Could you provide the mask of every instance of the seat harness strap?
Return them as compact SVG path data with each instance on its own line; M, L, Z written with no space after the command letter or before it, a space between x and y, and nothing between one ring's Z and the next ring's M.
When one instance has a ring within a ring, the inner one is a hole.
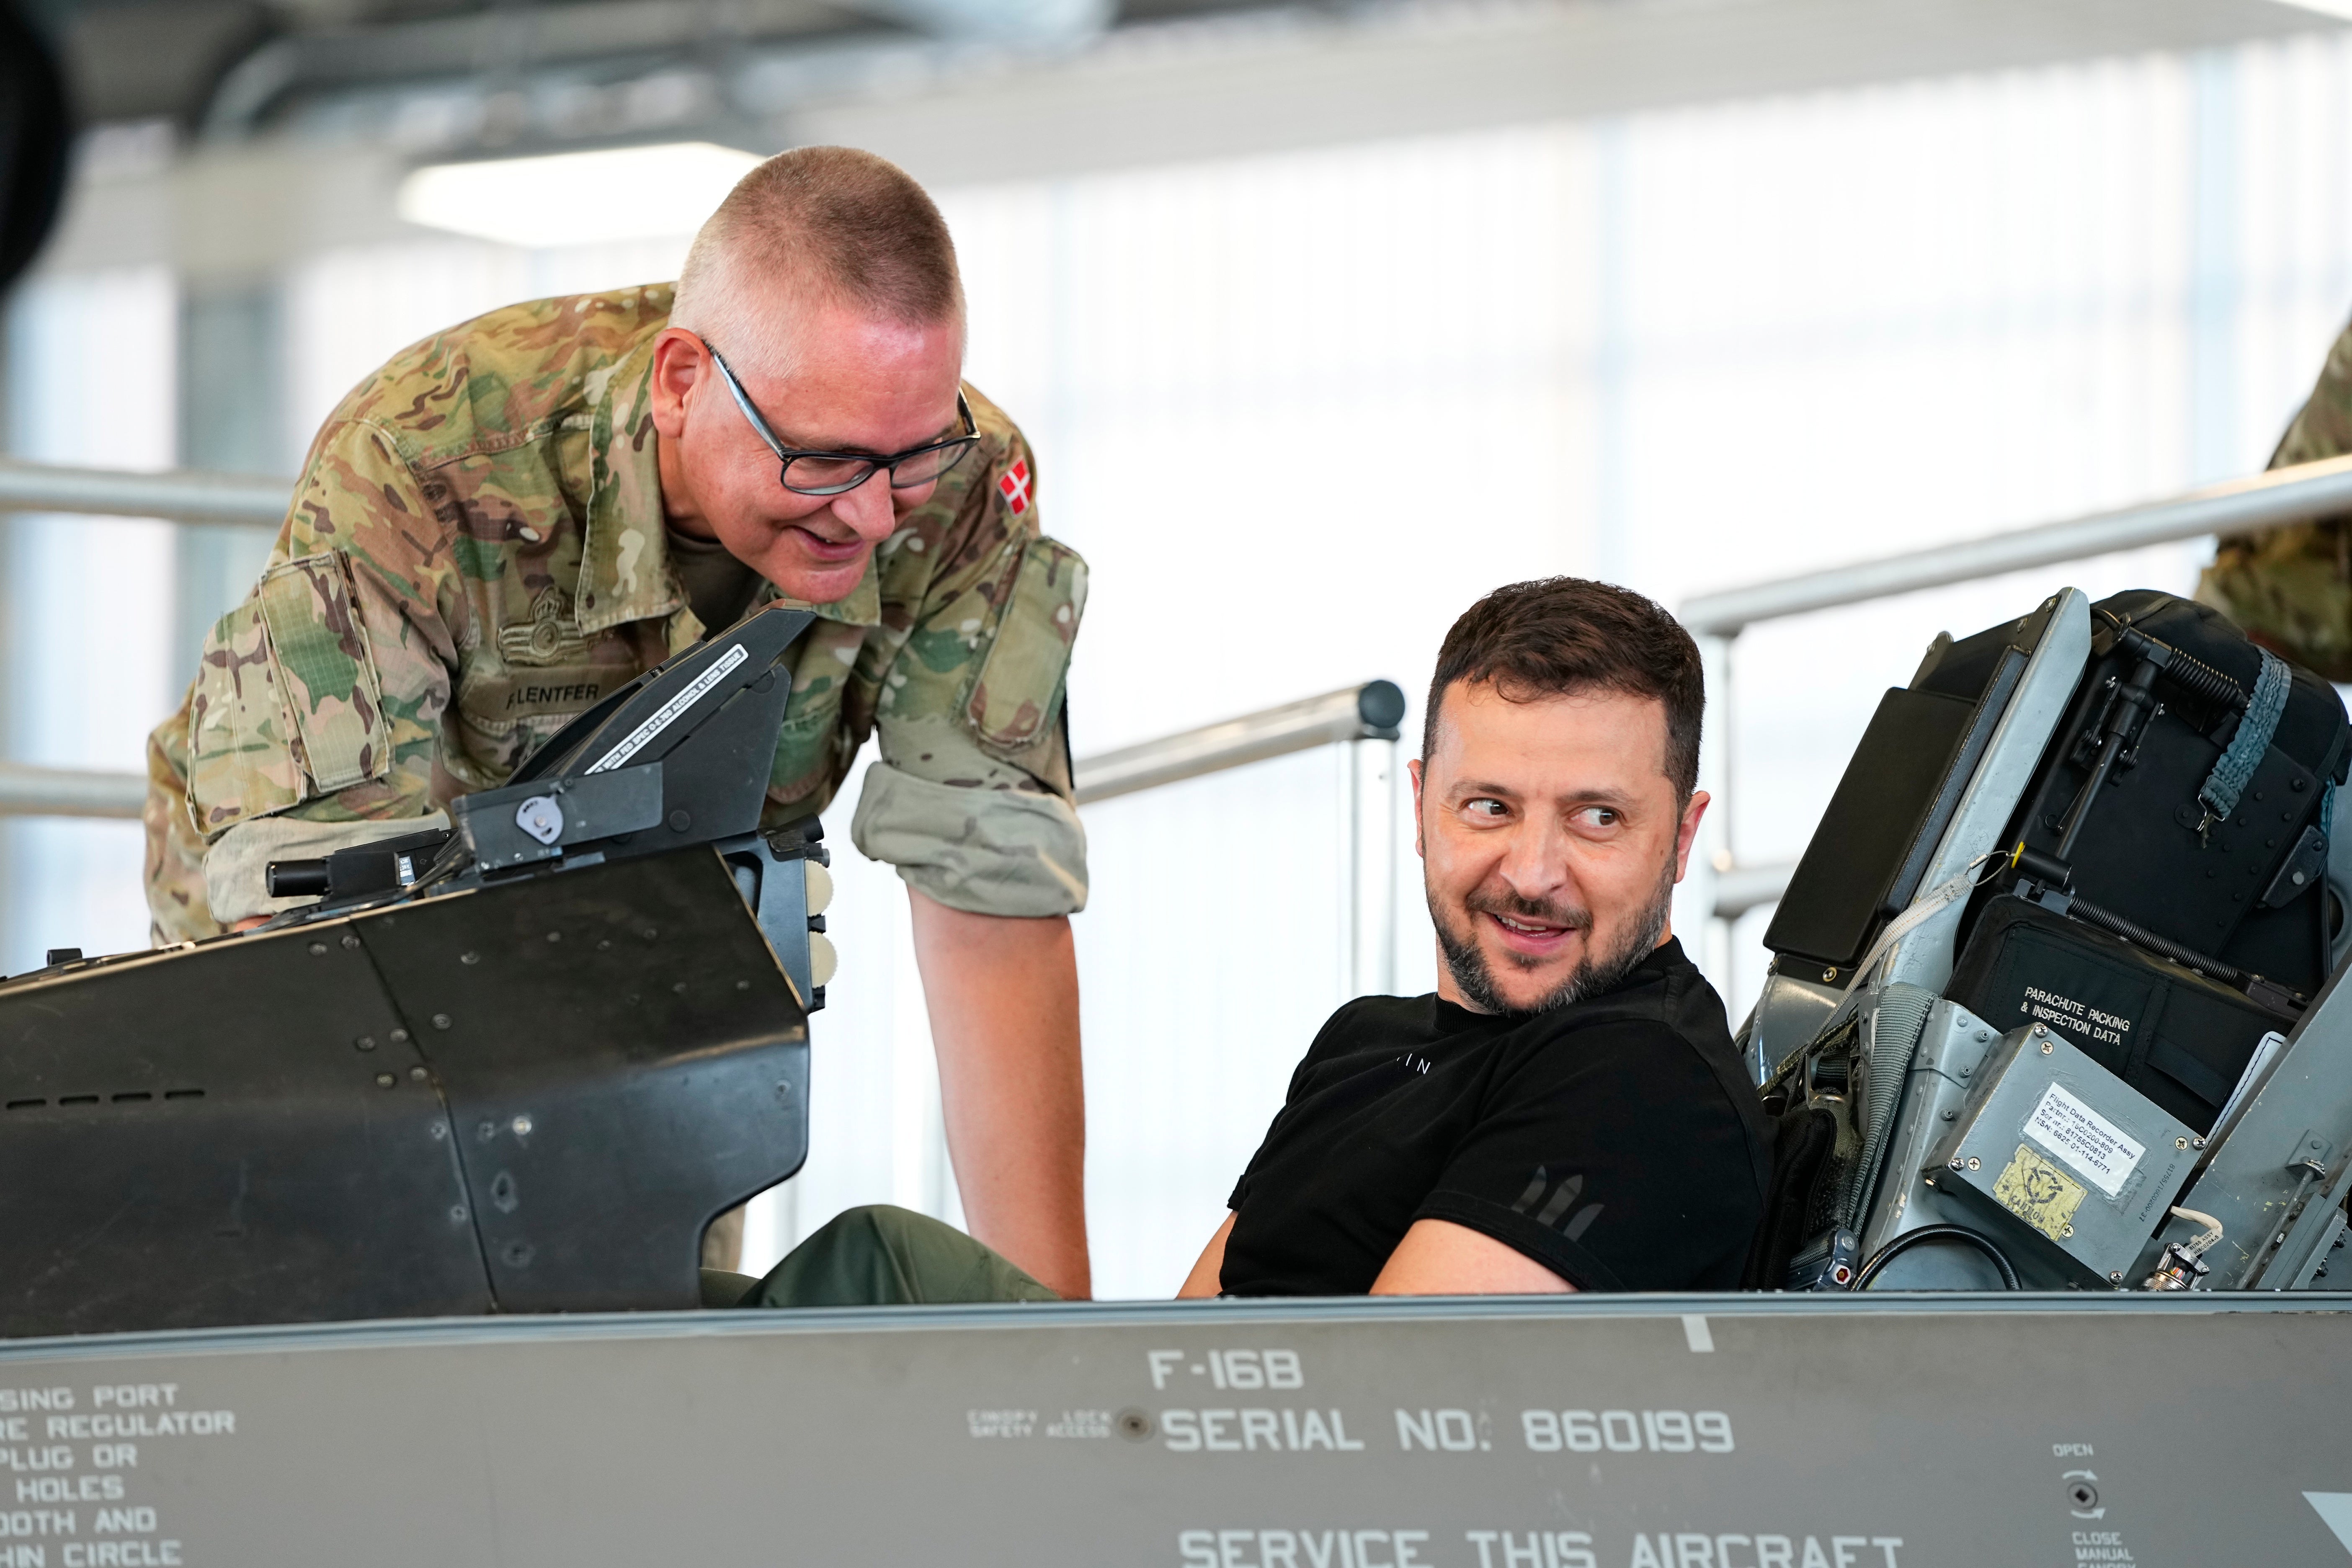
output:
M2292 687L2291 668L2270 649L2256 647L2263 660L2251 700L2233 737L2197 794L2205 816L2200 826L2200 838L2213 826L2228 820L2267 751Z

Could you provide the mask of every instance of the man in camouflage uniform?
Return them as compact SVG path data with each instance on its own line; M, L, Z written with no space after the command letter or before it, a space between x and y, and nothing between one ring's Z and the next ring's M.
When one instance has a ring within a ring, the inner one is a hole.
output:
M2228 615L2251 638L2336 682L2352 681L2352 517L2338 516L2222 540L2200 583L2197 598ZM2268 466L2275 469L2352 453L2352 326L2334 344L2315 386L2283 437Z
M1033 459L1012 420L961 379L963 306L946 226L918 185L883 160L839 149L799 149L752 172L698 237L680 281L499 309L403 352L350 394L316 437L273 556L253 595L214 626L186 702L151 739L147 884L159 942L254 924L284 906L263 889L266 862L446 823L452 796L500 784L528 752L604 695L741 614L780 601L818 616L786 657L793 683L767 792L771 826L828 806L869 731L880 737L851 828L859 849L894 864L908 885L939 1057L950 1143L972 1232L1066 1297L1087 1294L1076 971L1067 915L1083 907L1087 883L1062 711L1063 683L1087 589L1084 562L1039 531Z

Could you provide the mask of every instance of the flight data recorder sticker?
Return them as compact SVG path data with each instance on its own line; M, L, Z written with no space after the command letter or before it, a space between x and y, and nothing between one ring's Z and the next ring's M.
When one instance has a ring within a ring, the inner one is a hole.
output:
M2024 1132L2055 1158L2114 1198L2147 1152L2145 1147L2059 1084L2051 1084L2025 1124Z

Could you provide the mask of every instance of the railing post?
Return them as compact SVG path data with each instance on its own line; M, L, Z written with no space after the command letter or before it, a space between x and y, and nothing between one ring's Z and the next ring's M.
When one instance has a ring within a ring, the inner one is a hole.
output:
M1700 634L1695 638L1701 656L1706 699L1698 784L1711 798L1690 856L1679 900L1678 927L1687 933L1685 949L1719 993L1728 996L1731 985L1732 921L1717 915L1717 898L1718 875L1733 864L1730 806L1734 711L1731 676L1734 635Z
M1346 757L1349 826L1348 906L1348 983L1349 995L1392 994L1396 986L1398 742L1376 737L1348 742Z

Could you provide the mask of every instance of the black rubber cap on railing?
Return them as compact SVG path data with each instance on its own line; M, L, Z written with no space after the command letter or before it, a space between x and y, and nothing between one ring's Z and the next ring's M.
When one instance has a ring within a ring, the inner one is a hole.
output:
M1376 679L1364 685L1358 693L1358 707L1360 717L1366 725L1378 730L1393 730L1399 725L1406 710L1406 698L1401 688L1394 682L1385 679Z
M278 898L325 896L330 889L329 867L325 858L271 861L266 865L265 883L268 895Z

